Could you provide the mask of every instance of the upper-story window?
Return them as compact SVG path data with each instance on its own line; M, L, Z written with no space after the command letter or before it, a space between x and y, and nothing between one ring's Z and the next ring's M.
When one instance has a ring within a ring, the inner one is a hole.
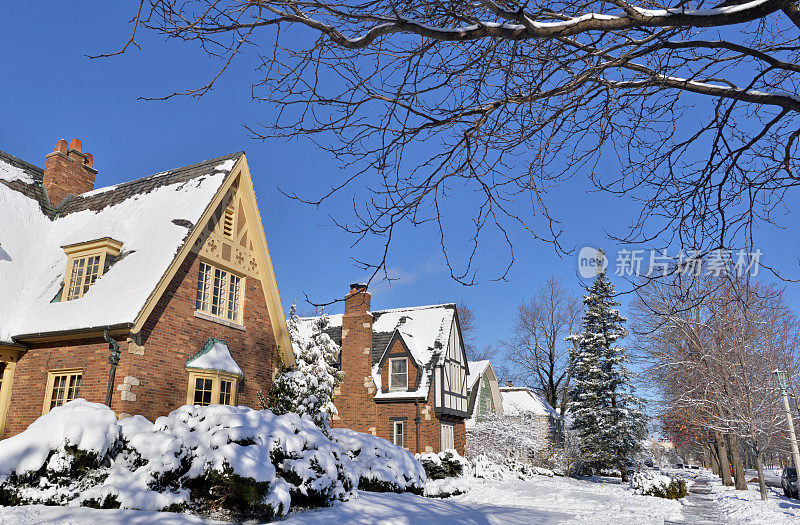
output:
M408 358L394 358L389 360L390 371L389 382L389 386L390 390L408 390Z
M237 323L242 325L242 292L243 278L231 272L204 262L200 262L196 299L196 310Z
M87 242L68 245L62 247L68 256L64 281L65 285L61 298L62 302L81 298L105 271L111 259L119 254L123 243L107 237Z

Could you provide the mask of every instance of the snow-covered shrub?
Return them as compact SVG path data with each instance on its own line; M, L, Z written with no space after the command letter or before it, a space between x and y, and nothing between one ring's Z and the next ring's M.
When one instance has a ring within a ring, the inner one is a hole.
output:
M502 464L511 454L516 461L532 463L548 445L547 438L548 432L547 421L526 412L517 417L507 417L500 415L488 414L475 423L467 432L466 457L471 460L480 455L487 456L493 463Z
M417 454L416 457L422 465L428 478L432 480L448 478L449 477L457 477L471 472L471 466L469 461L460 455L453 449L448 449L438 453L429 453Z
M494 462L487 455L478 455L472 459L472 475L477 478L495 480L511 480L521 478L518 474L505 466Z
M430 480L425 484L424 497L446 498L465 493L472 487L472 482L470 478L458 477L449 477L441 479Z
M643 471L634 473L630 479L630 485L634 490L634 494L647 495L670 499L678 499L687 496L687 486L685 480L679 479L654 471Z
M402 492L406 491L421 494L426 480L425 470L410 452L382 438L346 429L331 429L332 440L337 443L351 459L351 469L361 490L380 492Z
M200 513L223 508L230 516L270 518L285 515L292 504L306 506L325 506L350 497L354 490L355 479L349 468L350 461L340 447L325 436L310 418L301 418L294 414L276 415L268 410L258 411L243 407L220 406L198 407L184 406L152 423L140 416L118 420L107 406L79 399L56 408L40 418L21 434L0 442L0 505L43 503L61 505L128 508L146 510L187 510Z
M269 394L270 406L274 412L280 414L295 413L301 416L308 415L328 435L330 418L337 413L333 400L334 389L339 385L343 377L343 373L335 368L340 348L324 331L330 320L325 314L321 316L314 322L311 334L305 333L296 312L296 307L293 303L290 310L290 317L287 324L291 341L296 358L296 366L284 367L279 373Z

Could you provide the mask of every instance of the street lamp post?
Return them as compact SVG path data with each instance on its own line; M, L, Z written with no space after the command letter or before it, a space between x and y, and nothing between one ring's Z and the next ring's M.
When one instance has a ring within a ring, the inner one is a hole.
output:
M791 447L792 451L794 465L797 472L800 472L800 451L798 451L798 447L788 399L787 388L787 375L785 371L775 370L774 372L781 390L782 398L787 420Z

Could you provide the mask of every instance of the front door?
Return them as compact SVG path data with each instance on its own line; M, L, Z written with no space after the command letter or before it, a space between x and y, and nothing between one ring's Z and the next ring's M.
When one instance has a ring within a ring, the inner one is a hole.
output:
M455 448L454 441L454 425L447 423L441 423L441 447L442 451Z

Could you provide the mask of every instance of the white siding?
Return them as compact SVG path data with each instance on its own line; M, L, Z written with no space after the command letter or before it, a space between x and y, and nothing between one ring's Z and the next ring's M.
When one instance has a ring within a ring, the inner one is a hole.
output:
M461 342L458 329L454 321L451 327L447 350L444 354L444 358L442 367L443 371L443 408L446 408L463 412L467 412L467 404L466 365L463 352L461 346ZM437 384L437 392L440 390Z

